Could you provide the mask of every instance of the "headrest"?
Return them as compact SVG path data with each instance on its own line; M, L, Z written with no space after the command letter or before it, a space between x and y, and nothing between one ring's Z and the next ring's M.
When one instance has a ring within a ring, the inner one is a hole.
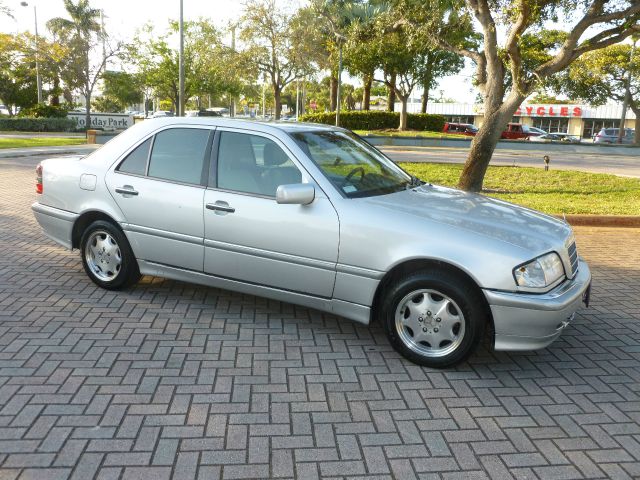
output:
M290 159L288 157L280 147L273 143L267 143L264 147L263 154L264 166L278 166L284 163Z
M220 142L220 152L224 152L227 157L227 167L232 168L237 165L248 166L255 166L255 159L249 136L244 134L239 134L231 132L223 132Z

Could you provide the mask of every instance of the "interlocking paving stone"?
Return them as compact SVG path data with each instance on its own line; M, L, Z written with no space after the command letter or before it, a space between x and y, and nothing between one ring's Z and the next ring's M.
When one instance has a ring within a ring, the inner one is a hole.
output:
M126 292L107 292L94 286L83 273L77 252L67 252L43 236L30 211L34 174L28 158L15 162L0 160L0 479L82 479L351 478L487 479L640 478L640 230L576 227L579 251L591 263L594 279L592 308L580 311L573 323L551 347L537 352L508 353L488 351L485 344L466 364L443 372L410 365L390 348L379 326L364 327L314 310L232 292L148 277Z

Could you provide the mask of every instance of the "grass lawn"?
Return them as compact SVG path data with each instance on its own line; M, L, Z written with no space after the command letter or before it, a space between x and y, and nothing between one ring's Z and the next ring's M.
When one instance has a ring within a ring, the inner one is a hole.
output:
M621 177L613 175L557 170L546 171L536 168L501 166L491 166L488 170L484 183L484 194L552 214L640 215L640 179ZM400 163L405 170L425 181L446 186L456 186L463 167L461 164Z
M86 138L82 137L73 138L65 137L33 137L17 138L11 137L9 138L0 138L0 149L13 148L38 147L49 146L54 146L77 145L86 144Z
M452 134L439 132L414 130L400 131L393 129L389 129L385 130L374 130L370 131L366 130L354 130L355 133L362 136L369 134L383 136L392 136L411 137L430 138L438 139L447 138L465 138L470 140L472 137L467 136L460 134Z

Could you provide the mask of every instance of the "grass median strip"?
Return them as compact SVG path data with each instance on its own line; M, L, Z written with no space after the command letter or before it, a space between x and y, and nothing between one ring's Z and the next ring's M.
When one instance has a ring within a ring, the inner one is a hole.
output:
M536 168L501 166L490 166L484 181L484 194L551 214L631 215L640 215L640 179L621 177L613 175L559 170L546 171ZM440 185L456 187L463 165L459 164L415 163L400 163L405 170L425 181Z
M454 138L471 140L471 137L460 134L453 134L440 132L411 130L401 131L394 129L388 130L354 130L355 133L361 136L372 135L380 136L407 137L416 138L414 137L437 139L449 139Z
M41 147L56 146L81 145L86 143L86 139L83 137L34 137L18 138L13 137L9 138L0 138L0 149L15 148Z

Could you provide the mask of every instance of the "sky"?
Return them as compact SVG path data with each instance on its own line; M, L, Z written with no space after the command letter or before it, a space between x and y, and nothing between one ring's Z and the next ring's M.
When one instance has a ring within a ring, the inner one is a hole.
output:
M112 36L120 40L130 40L138 28L150 22L162 30L168 25L169 19L177 19L179 15L179 0L91 0L91 4L94 8L103 9L105 16L105 30ZM34 26L33 5L37 8L39 34L46 33L45 24L49 19L60 16L66 16L62 0L27 0L29 7L20 6L21 0L4 0L4 4L13 10L14 20L5 16L0 16L0 31L10 33L22 32L26 30L33 32ZM241 16L244 2L240 0L183 0L185 21L203 17L210 18L217 26L224 27ZM439 86L432 90L431 97L436 99L442 96L464 103L473 103L477 93L471 85L472 66L468 65L460 74L442 79ZM277 3L286 6L304 3L304 0L276 0ZM344 75L343 81L359 86L359 80ZM413 96L418 97L421 92L416 90Z

